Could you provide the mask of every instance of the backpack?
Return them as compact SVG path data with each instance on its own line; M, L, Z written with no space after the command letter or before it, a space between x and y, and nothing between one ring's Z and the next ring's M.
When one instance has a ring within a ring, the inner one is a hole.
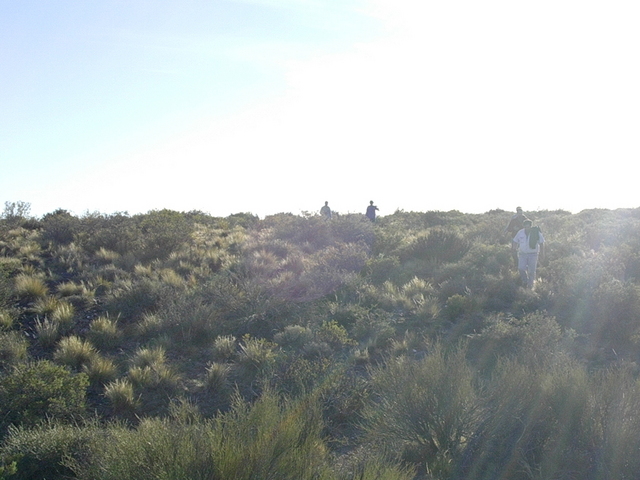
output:
M535 249L539 241L540 237L540 228L536 226L535 227L531 227L531 229L529 235L529 246L531 249Z

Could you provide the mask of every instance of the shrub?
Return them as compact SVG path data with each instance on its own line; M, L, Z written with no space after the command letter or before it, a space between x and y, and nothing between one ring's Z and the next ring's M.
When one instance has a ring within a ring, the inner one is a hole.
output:
M373 402L367 405L362 413L368 441L380 451L396 452L398 459L427 466L432 475L446 477L451 471L453 464L459 457L466 440L477 426L478 405L473 373L466 361L464 347L458 347L448 353L439 345L435 345L430 353L422 360L411 360L405 357L389 360L386 365L372 370Z
M77 418L85 412L85 392L88 382L85 374L73 374L63 367L54 364L48 361L44 360L37 362L19 365L10 373L0 378L0 432L4 432L9 425L17 425L32 426L46 417L52 419L71 420Z
M584 417L588 419L588 428L585 433L574 431L569 435L584 435L585 450L584 455L594 474L594 478L629 479L636 477L640 467L640 459L635 453L640 447L640 419L637 414L640 404L640 386L637 381L635 369L623 366L619 366L598 372L590 378L590 396ZM601 454L600 458L593 458L589 455L592 451L594 445Z
M41 222L43 230L43 240L62 245L68 245L73 241L79 225L79 220L64 209L59 209L51 213L49 213L43 216Z
M488 318L482 331L472 337L470 350L477 365L481 368L494 365L501 357L517 358L522 363L533 365L544 365L555 360L566 345L570 347L573 333L562 331L555 318L536 311L519 318L497 314Z
M354 341L350 339L347 331L343 326L339 325L335 320L323 322L316 333L316 339L319 341L324 342L335 348L342 348L351 345L355 345Z
M28 343L25 337L17 332L14 331L10 332L0 332L0 371L7 369L10 367L27 359L27 351Z
M301 404L282 402L272 394L261 397L252 406L237 398L232 410L211 420L199 422L182 422L175 419L144 419L135 430L111 425L108 441L100 440L90 446L91 454L73 463L73 470L79 480L101 480L131 478L146 480L161 478L203 480L213 478L243 480L260 479L299 480L333 480L328 452L321 437L321 413L318 405L311 401ZM358 477L367 480L380 477Z
M97 443L102 436L100 429L94 424L80 426L48 422L33 428L12 428L0 448L0 457L6 461L15 460L16 473L7 477L12 480L32 480L36 479L59 480L67 479L73 477L73 470L66 465L72 457L83 457L89 453L89 446L92 442Z
M306 344L313 340L313 333L310 328L297 325L290 325L285 327L284 331L277 333L274 337L274 342L283 347L298 350L302 349Z
M469 439L464 457L458 465L457 477L472 480L503 478L522 480L534 478L624 478L615 476L593 477L594 463L593 448L599 449L585 428L590 422L588 377L584 368L566 359L553 366L528 366L509 360L500 362L488 390L480 426Z
M144 245L141 255L143 261L158 259L165 259L177 248L183 243L187 241L193 229L192 225L183 214L165 209L158 211L151 211L146 214L137 216L142 234Z
M419 259L437 264L454 262L462 258L469 250L471 246L470 242L457 232L440 229L435 229L424 235L419 235L406 249L401 256L401 260L406 262L411 259Z

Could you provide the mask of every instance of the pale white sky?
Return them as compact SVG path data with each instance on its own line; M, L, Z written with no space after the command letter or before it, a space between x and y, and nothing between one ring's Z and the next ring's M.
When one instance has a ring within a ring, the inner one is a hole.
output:
M114 1L90 2L30 0L0 2L0 201L29 201L36 216L64 207L74 213L126 211L133 214L153 209L200 210L221 216L248 211L262 216L280 212L318 211L326 199L339 212L362 212L373 199L384 216L398 209L421 211L455 209L473 214L521 205L527 210L639 207L635 167L640 157L640 4L632 1L613 1L327 0L268 0Z

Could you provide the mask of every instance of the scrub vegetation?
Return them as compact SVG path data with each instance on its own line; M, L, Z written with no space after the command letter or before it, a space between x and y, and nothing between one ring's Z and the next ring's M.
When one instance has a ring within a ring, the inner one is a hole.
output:
M640 209L526 212L546 235L546 254L538 266L538 281L532 290L521 288L504 229L512 213L498 210L480 214L399 211L371 222L363 214L334 216L278 214L261 219L249 213L220 218L200 212L151 211L140 215L92 213L77 217L61 209L36 219L28 215L28 203L7 204L0 221L0 479L134 479L449 480L636 479L640 466Z

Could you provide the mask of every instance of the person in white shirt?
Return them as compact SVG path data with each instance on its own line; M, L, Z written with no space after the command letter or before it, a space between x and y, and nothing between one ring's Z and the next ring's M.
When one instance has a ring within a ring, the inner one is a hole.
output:
M544 250L544 238L539 227L532 227L532 221L527 219L523 223L524 228L518 231L512 241L512 248L518 252L518 269L523 285L528 288L532 288L535 280L537 264L539 257L543 256Z

